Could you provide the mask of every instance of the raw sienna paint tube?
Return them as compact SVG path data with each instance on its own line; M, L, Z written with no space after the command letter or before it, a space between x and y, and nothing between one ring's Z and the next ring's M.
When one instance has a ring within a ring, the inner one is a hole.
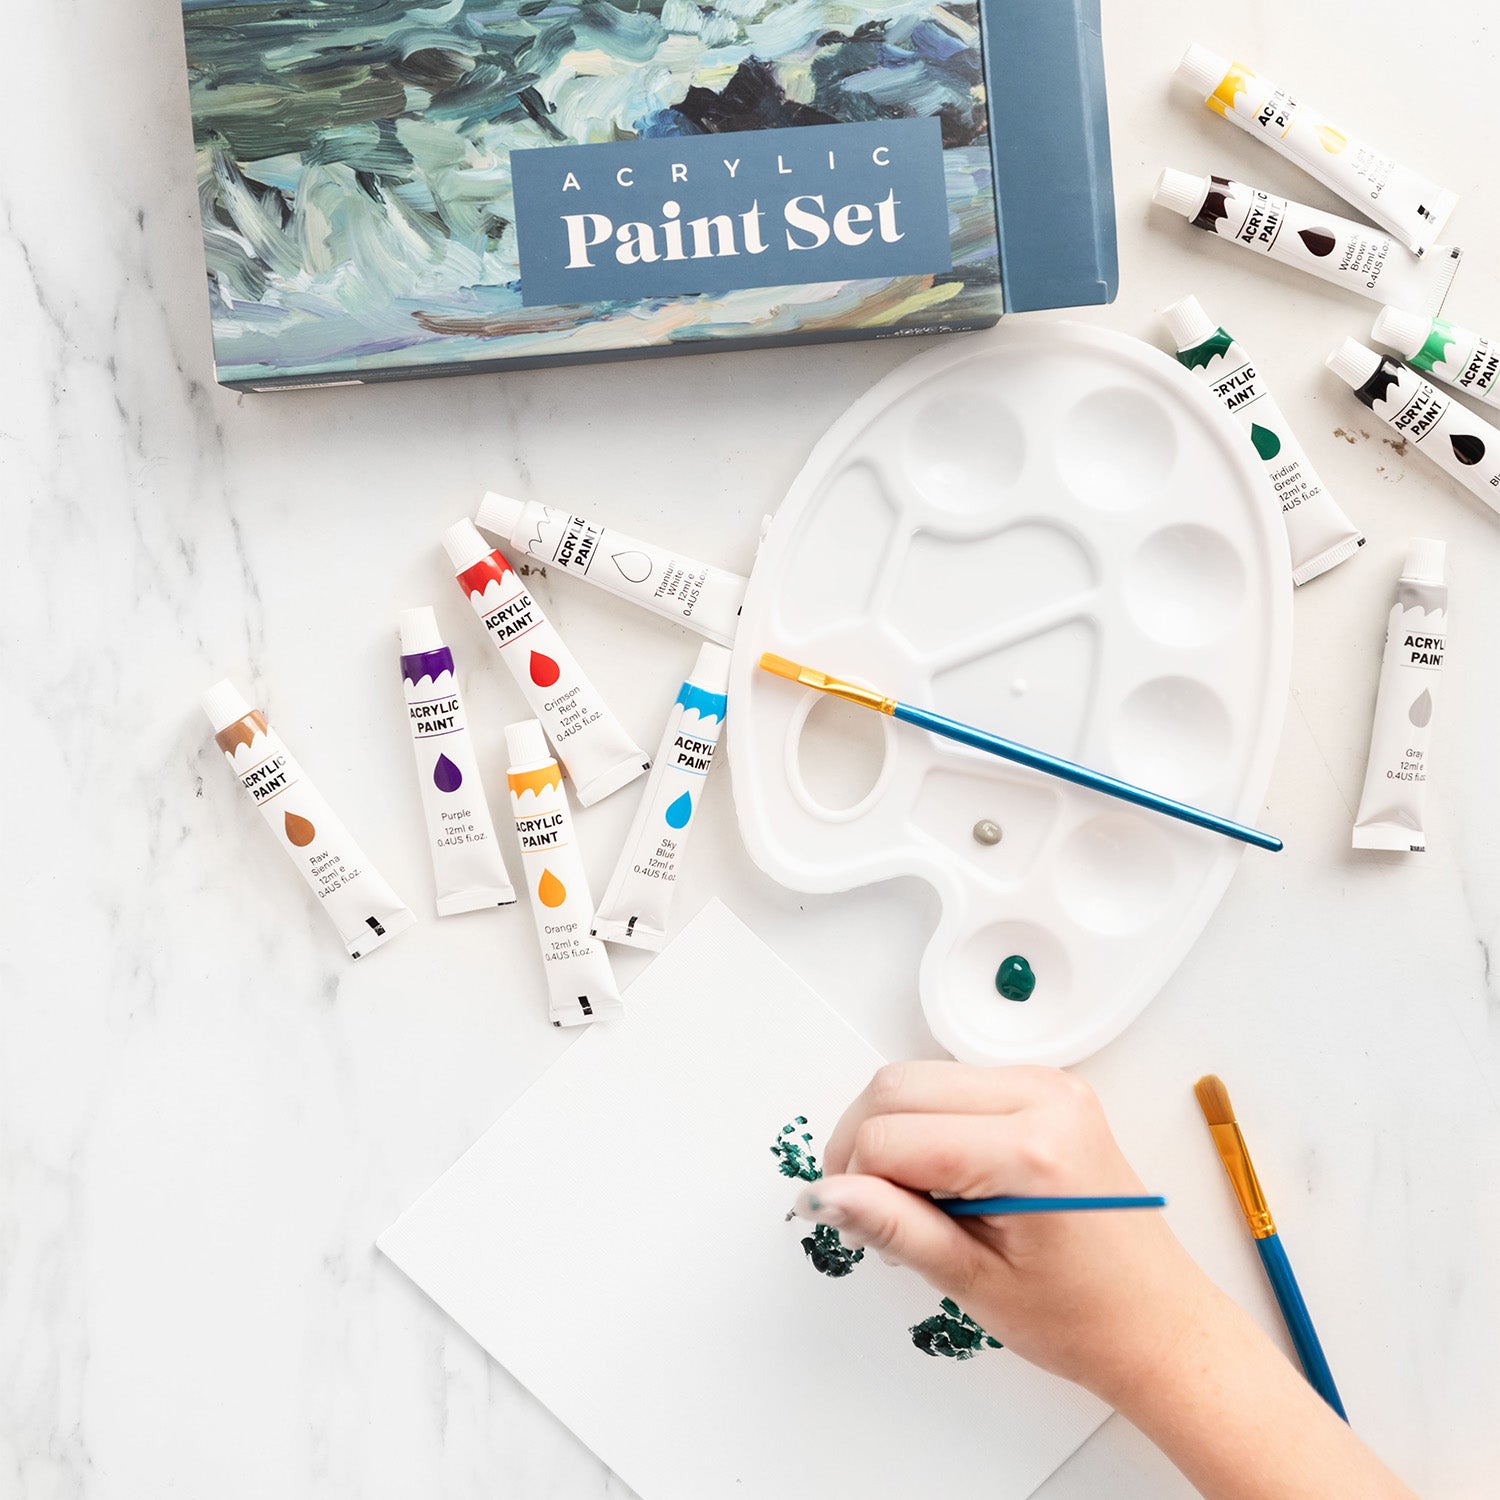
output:
M1413 307L1434 315L1440 310L1462 255L1459 247L1437 246L1420 259L1392 238L1372 232L1368 226L1269 194L1260 189L1219 176L1203 177L1168 168L1161 173L1152 200L1218 237L1381 302Z
M702 791L713 760L725 715L730 651L705 642L691 672L678 692L646 787L615 870L594 917L592 933L606 940L656 950L662 947L683 851L696 820Z
M205 693L202 703L221 751L282 847L295 862L353 958L359 959L415 922L414 916L374 867L321 794L312 785L280 737L229 680L223 680Z
M1177 350L1177 359L1202 382L1247 432L1279 502L1291 552L1293 583L1300 585L1338 565L1365 543L1362 535L1328 493L1246 351L1208 317L1195 297L1188 296L1166 308L1161 315Z
M611 593L693 629L724 646L732 642L749 579L537 502L525 502L490 492L485 495L475 519L478 526L540 562L585 579Z
M1430 730L1445 652L1448 591L1443 579L1446 544L1439 540L1412 539L1389 617L1364 785L1353 829L1352 847L1393 851L1425 850L1424 801L1428 778Z
M651 764L612 713L503 554L490 546L467 518L450 527L443 539L458 581L547 734L582 806L589 806L644 773Z
M1491 406L1500 406L1500 348L1492 341L1472 331L1438 319L1387 307L1377 317L1371 334L1375 340L1396 350L1415 368Z
M1351 338L1327 357L1327 365L1353 388L1359 399L1392 428L1491 507L1500 510L1500 431L1403 365L1380 355Z
M1240 62L1232 62L1197 44L1192 44L1178 65L1178 74L1203 99L1206 106L1295 163L1392 234L1410 250L1420 255L1430 246L1457 203L1456 194L1378 152Z
M433 863L437 914L450 915L514 903L516 894L508 878L485 795L450 649L443 643L432 608L425 606L402 611L398 617L405 697Z
M508 725L506 733L510 764L508 785L522 859L524 879L530 895L549 992L549 1016L554 1027L572 1026L622 1014L623 1008L605 949L589 933L593 907L558 766L549 752L542 726L534 719Z

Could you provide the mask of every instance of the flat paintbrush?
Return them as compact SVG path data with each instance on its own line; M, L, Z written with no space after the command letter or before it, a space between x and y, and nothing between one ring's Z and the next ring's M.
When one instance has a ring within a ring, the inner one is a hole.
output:
M1215 1075L1205 1075L1194 1086L1195 1094L1242 1210L1307 1379L1339 1417L1347 1419L1341 1399L1256 1174L1224 1083Z
M1123 801L1273 852L1283 848L1280 838L1061 758L887 696L767 652L760 657L759 666L766 671L927 730L948 739L1075 784L1113 796Z

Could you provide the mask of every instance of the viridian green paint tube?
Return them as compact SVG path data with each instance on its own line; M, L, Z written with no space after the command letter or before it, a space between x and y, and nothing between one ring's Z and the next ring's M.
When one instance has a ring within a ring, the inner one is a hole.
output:
M1203 383L1245 430L1278 501L1289 542L1293 583L1301 585L1353 555L1364 543L1364 538L1330 495L1245 349L1209 318L1195 297L1188 296L1164 309L1161 315L1176 348L1178 361Z
M1441 320L1387 306L1376 319L1372 333L1374 340L1396 350L1416 369L1490 406L1500 406L1500 346L1475 332Z

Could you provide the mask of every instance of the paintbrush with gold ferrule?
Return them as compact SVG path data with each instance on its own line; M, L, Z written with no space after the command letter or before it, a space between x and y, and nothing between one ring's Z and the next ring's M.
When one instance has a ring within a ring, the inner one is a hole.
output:
M1275 1225L1223 1082L1215 1075L1205 1075L1194 1086L1195 1094L1243 1213L1307 1379L1341 1419L1348 1420L1328 1364Z
M761 654L759 667L775 675L909 723L953 741L1046 774L1266 850L1279 851L1283 846L1281 839L1248 826L978 728L901 701L771 653Z

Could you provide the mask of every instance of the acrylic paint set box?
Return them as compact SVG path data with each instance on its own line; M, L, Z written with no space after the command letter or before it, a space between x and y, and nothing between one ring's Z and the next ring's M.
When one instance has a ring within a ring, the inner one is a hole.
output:
M956 331L991 325L1002 311L1108 302L1115 289L1115 237L1097 0L629 0L382 0L183 0L183 17L217 379L241 390L361 382L697 350Z

